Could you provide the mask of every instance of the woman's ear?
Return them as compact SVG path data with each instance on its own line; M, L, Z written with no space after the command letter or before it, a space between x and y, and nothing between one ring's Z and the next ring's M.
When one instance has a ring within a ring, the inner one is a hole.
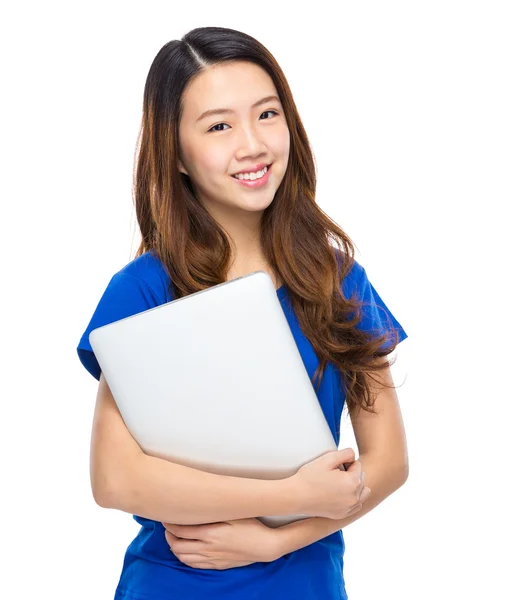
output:
M185 174L188 175L188 174L181 160L179 158L178 163L178 168L180 172Z

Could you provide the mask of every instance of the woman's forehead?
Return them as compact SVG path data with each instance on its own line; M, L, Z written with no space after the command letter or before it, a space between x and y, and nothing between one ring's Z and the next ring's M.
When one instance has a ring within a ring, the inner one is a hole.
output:
M198 74L185 90L184 99L184 116L189 119L198 122L206 116L215 116L217 111L221 111L222 115L237 112L248 111L259 105L259 101L271 96L279 97L270 77L263 69L254 64L241 62L213 67Z

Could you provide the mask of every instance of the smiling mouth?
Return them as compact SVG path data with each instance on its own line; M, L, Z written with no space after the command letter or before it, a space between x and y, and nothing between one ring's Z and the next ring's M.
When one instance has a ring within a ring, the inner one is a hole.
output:
M248 179L242 178L244 179L240 179L235 175L238 175L239 174L231 175L234 179L238 179L241 181L250 181L252 182L257 181L263 178L270 170L273 163L272 163L268 165L267 164L267 169L263 175L259 178L253 179Z

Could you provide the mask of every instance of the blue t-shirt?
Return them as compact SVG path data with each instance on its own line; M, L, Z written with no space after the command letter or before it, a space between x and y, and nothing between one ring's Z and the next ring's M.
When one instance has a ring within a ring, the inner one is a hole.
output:
M301 549L291 552L272 562L259 562L241 567L221 570L193 568L181 562L171 551L165 538L164 528L160 522L133 515L141 528L126 550L119 582L115 594L115 600L207 600L242 600L246 598L253 600L347 600L343 571L344 542L342 529ZM96 328L174 300L168 290L169 278L161 262L153 252L147 252L128 263L111 278L77 347L79 359L92 376L99 380L100 368L88 340L89 333ZM368 279L364 269L356 260L353 267L342 283L344 294L348 299L354 291L361 300L371 303L362 310L363 318L357 327L379 333L386 329L387 318L398 328L399 343L408 336L384 303ZM317 396L337 446L339 442L340 420L345 403L338 370L334 365L327 364ZM276 292L311 380L319 362L314 350L300 328L290 303L286 287L282 285Z

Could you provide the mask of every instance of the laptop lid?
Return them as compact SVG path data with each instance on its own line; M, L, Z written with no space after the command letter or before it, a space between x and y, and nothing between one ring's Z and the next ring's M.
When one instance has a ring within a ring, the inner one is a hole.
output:
M92 330L89 340L128 430L146 454L212 473L263 479L278 479L291 476L303 465L337 447L302 359L270 276L265 271L257 271ZM258 517L267 524L275 527L308 515Z

